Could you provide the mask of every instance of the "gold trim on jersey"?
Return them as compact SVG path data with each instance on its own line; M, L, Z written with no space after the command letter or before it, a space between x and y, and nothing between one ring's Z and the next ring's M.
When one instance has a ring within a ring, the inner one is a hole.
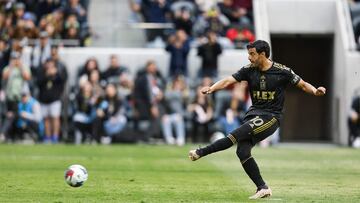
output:
M283 69L290 71L290 68L282 64L274 62L273 66L276 68Z
M228 137L232 142L234 144L237 142L235 137L231 134L229 134Z
M258 134L268 129L274 124L275 124L277 120L275 119L277 118L272 118L272 119L263 125L259 127L254 130L254 134Z

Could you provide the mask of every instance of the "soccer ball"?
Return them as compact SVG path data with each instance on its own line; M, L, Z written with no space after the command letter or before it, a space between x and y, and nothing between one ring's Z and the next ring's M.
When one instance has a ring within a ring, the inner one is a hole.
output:
M88 179L88 175L87 171L84 166L78 165L71 165L65 172L65 182L69 185L73 187L78 187L82 186L87 179Z

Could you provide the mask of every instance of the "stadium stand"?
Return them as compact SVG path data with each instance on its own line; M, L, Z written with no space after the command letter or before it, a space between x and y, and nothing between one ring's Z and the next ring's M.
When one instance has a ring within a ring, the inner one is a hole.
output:
M22 99L21 88L23 83L28 83L33 97L42 105L50 101L44 101L44 89L50 92L58 85L63 91L52 102L61 100L60 133L56 130L58 122L52 123L50 129L44 121L39 126L36 142L58 142L57 137L60 136L60 142L84 143L138 142L161 141L170 144L182 145L187 142L208 142L215 131L225 134L237 123L241 123L244 109L249 105L249 97L242 95L232 95L230 90L217 94L212 98L204 98L197 94L198 87L234 72L234 68L247 64L247 52L244 46L258 37L270 41L270 33L335 33L334 46L334 66L339 68L345 61L353 65L358 58L346 54L353 46L347 39L354 41L341 24L347 22L346 13L342 13L343 0L323 1L305 1L303 9L308 9L310 15L320 15L312 20L317 22L316 26L304 15L298 18L284 17L281 13L287 13L294 2L282 1L284 7L278 6L279 2L270 0L265 3L255 0L132 0L124 1L54 0L50 1L9 0L0 2L0 71L1 75L0 110L0 141L5 139L10 142L21 140L22 136L14 138L7 135L8 125L15 126L17 103ZM359 39L357 28L357 3L352 3L351 10L356 39ZM330 8L330 4L340 12L336 15L331 12L317 12L315 8ZM147 72L150 63L150 69L155 66L162 80ZM334 68L335 81L344 81L341 74L338 68ZM347 100L339 101L341 118L347 117L342 114ZM343 143L344 138L334 138L334 142ZM337 19L336 23L328 23L325 19ZM334 89L338 90L342 86L335 82ZM141 100L144 95L148 105L144 105ZM13 87L16 97L8 93ZM339 131L344 132L344 125L340 124ZM9 74L8 69L15 70L13 74ZM54 117L51 112L47 112L48 117ZM279 18L284 26L278 26ZM230 105L228 101L234 101L235 106ZM180 124L172 129L172 123ZM140 136L146 131L150 135ZM21 63L12 62L20 59ZM117 92L112 92L115 85ZM355 67L344 74L352 72ZM120 126L117 130L112 126Z

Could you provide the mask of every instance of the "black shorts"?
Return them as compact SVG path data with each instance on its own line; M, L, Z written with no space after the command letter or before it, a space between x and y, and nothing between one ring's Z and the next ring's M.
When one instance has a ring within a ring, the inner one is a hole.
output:
M238 128L231 132L230 134L234 136L237 142L245 141L251 141L254 145L259 142L263 140L274 133L277 129L279 126L279 122L274 116L270 115L260 115L258 116L250 116L245 118L244 124L243 124Z

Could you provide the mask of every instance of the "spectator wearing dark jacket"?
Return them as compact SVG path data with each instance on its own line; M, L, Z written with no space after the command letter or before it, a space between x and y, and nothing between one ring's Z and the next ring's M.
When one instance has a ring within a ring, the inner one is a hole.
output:
M160 134L160 116L159 99L162 95L165 87L165 80L157 69L157 67L154 61L148 61L146 65L145 70L141 70L137 75L135 80L134 95L135 119L140 120L146 120L150 121L151 128L147 132L147 137L155 136Z
M141 3L141 12L144 18L145 22L150 23L166 23L168 18L167 16L170 11L169 3L165 0L142 0ZM164 29L150 29L146 31L147 38L147 42L152 41L158 36L164 38Z
M119 76L123 73L127 71L128 71L128 69L120 64L119 58L115 55L111 55L110 58L110 64L108 68L102 73L102 79L105 80L110 83L115 83L119 82Z
M179 30L174 33L176 34L169 37L168 44L166 47L166 52L167 50L170 54L170 59L169 76L173 78L174 78L179 75L181 75L188 76L187 61L188 54L190 50L190 45L188 37L184 30Z
M82 24L87 22L87 13L83 6L80 4L79 0L69 0L68 4L66 5L64 9L64 13L66 17L72 14L75 14L77 17L78 21Z
M36 74L38 71L46 61L48 59L51 57L51 43L47 32L45 31L44 31L40 33L40 38L36 45L33 49L31 53L31 69L33 74Z
M192 31L193 23L191 18L191 14L189 10L185 8L181 8L183 9L177 10L175 11L174 18L175 29L178 30L184 30L188 36L190 36L192 35Z
M67 80L68 74L67 69L65 65L61 60L58 52L58 46L52 46L51 49L51 58L49 58L53 61L54 61L56 68L57 66L58 71L62 73L64 76L65 80Z
M0 39L0 89L1 91L2 81L2 72L4 68L8 65L10 57L10 51L9 47L4 39Z
M37 82L39 89L39 100L41 104L42 115L44 119L45 123L45 135L44 142L48 143L50 142L57 143L59 139L60 127L61 105L62 107L61 100L67 78L67 74L63 70L61 73L54 61L50 59L51 60L47 60L43 67L39 70L38 75Z
M221 46L217 41L217 37L215 32L209 31L207 34L207 42L198 47L198 55L202 60L201 69L200 67L199 76L202 77L211 77L213 78L218 76L218 60L219 54L220 56L222 52L222 48Z
M87 142L91 142L95 139L94 135L92 131L92 125L96 115L95 109L95 105L97 98L94 98L93 93L93 88L90 82L86 81L81 85L80 92L76 97L75 111L76 111L73 117L73 119L75 126L75 144L81 144L84 140Z
M233 0L224 0L223 2L219 3L218 4L219 10L220 8L221 13L225 15L231 23L233 23L243 25L248 25L250 24L250 20L248 16L247 17L248 12L249 14L247 6L248 7L246 0L235 1ZM236 2L236 6L235 4Z
M202 86L198 86L195 98L192 103L188 105L187 109L192 115L192 131L191 135L193 144L194 143L199 142L208 142L210 137L211 131L211 125L213 118L213 109L211 99L205 95L202 94L200 90L201 90Z
M93 124L93 132L95 137L103 144L110 144L113 136L119 135L119 134L124 128L127 121L125 114L125 109L121 100L118 96L115 84L110 83L106 87L105 93L105 97L97 108L96 111L96 117Z
M356 95L353 99L352 101L350 113L348 120L349 134L350 132L349 141L349 145L351 145L354 147L360 147L360 146L358 143L360 142L359 138L360 140L360 96L358 95Z

